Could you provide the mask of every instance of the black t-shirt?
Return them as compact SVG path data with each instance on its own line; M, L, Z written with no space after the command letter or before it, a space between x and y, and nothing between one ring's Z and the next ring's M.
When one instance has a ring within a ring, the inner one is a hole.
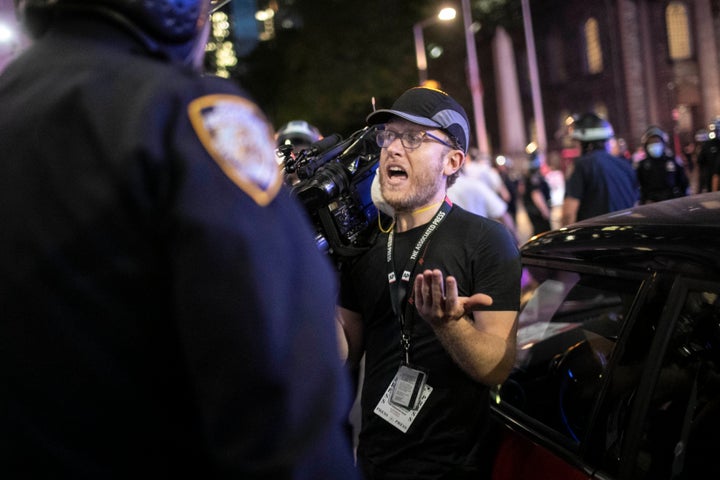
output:
M407 433L401 432L373 412L379 400L390 384L401 362L400 335L399 323L392 309L388 284L387 243L388 235L382 235L372 249L361 257L342 277L340 305L362 314L366 356L362 400L362 424L358 454L361 461L370 463L379 471L396 473L391 478L425 479L436 478L458 466L481 467L493 439L484 434L488 427L488 387L474 381L456 365L442 346L429 325L416 314L406 316L411 326L411 342L410 363L427 372L432 393ZM479 217L455 205L424 246L408 287L411 291L413 277L422 270L438 268L446 275L454 275L458 281L459 296L468 296L475 293L485 293L493 297L494 303L487 310L517 310L519 306L520 286L520 266L518 250L510 232L498 222ZM426 228L423 226L395 235L393 257L397 279L406 265L409 255Z
M545 231L550 230L551 226L548 218L543 217L542 213L533 200L533 192L539 191L544 199L546 204L550 209L551 191L549 185L543 176L539 171L535 171L527 176L524 195L523 193L523 203L527 214L533 225L533 233L537 234Z
M702 144L697 158L697 162L699 167L699 182L698 191L701 192L711 191L712 183L712 176L716 174L720 174L720 141L716 138Z

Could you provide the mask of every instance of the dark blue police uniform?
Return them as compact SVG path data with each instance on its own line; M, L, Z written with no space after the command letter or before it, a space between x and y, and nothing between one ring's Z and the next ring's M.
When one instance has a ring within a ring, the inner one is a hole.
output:
M637 166L637 176L640 187L640 203L642 204L661 201L688 195L689 182L683 166L672 156L663 154L660 158L655 158L648 156L639 162Z
M635 171L627 162L603 150L592 150L575 160L573 171L566 185L566 196L577 198L580 202L577 214L578 221L602 214L629 208L636 204L639 198L639 188Z
M201 75L147 54L142 44L115 24L77 15L51 28L0 75L0 223L0 476L4 478L357 478L342 425L349 399L346 377L338 355L333 314L336 285L332 265L316 250L304 211L281 186L269 123L232 82Z

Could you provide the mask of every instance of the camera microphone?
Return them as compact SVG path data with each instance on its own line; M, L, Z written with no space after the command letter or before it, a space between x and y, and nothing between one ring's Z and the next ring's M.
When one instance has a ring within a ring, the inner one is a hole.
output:
M315 153L323 153L332 147L338 144L342 141L342 136L336 133L335 134L329 135L318 141L313 143L310 148Z
M348 141L342 139L339 134L332 134L312 144L307 150L302 152L302 157L298 159L302 166L297 167L297 172L300 179L306 179L312 177L318 169L324 165L332 159L336 158L344 149Z

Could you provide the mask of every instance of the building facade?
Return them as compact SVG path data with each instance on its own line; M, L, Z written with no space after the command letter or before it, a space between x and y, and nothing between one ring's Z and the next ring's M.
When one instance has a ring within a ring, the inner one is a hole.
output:
M637 147L643 132L651 124L659 126L672 134L676 150L692 141L696 131L707 126L711 119L720 115L720 75L718 51L718 23L720 0L601 0L590 2L583 0L534 0L532 4L532 18L548 146L548 150L566 148L566 123L572 115L594 110L613 124L617 136L625 139L630 150ZM525 95L529 95L530 88L523 88ZM526 112L527 118L532 118L532 112Z

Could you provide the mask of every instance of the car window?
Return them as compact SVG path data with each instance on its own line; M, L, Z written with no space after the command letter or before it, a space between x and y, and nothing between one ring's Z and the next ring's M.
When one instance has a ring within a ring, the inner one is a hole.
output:
M588 430L593 410L603 384L607 367L614 350L619 333L641 283L639 279L626 279L574 271L532 266L525 269L527 283L519 316L518 351L515 367L509 378L499 389L500 406L509 406L522 412L571 445L579 443Z
M720 478L720 465L715 457L720 439L720 287L707 288L688 288L682 300L682 306L669 336L660 367L653 380L654 385L648 401L633 479Z

